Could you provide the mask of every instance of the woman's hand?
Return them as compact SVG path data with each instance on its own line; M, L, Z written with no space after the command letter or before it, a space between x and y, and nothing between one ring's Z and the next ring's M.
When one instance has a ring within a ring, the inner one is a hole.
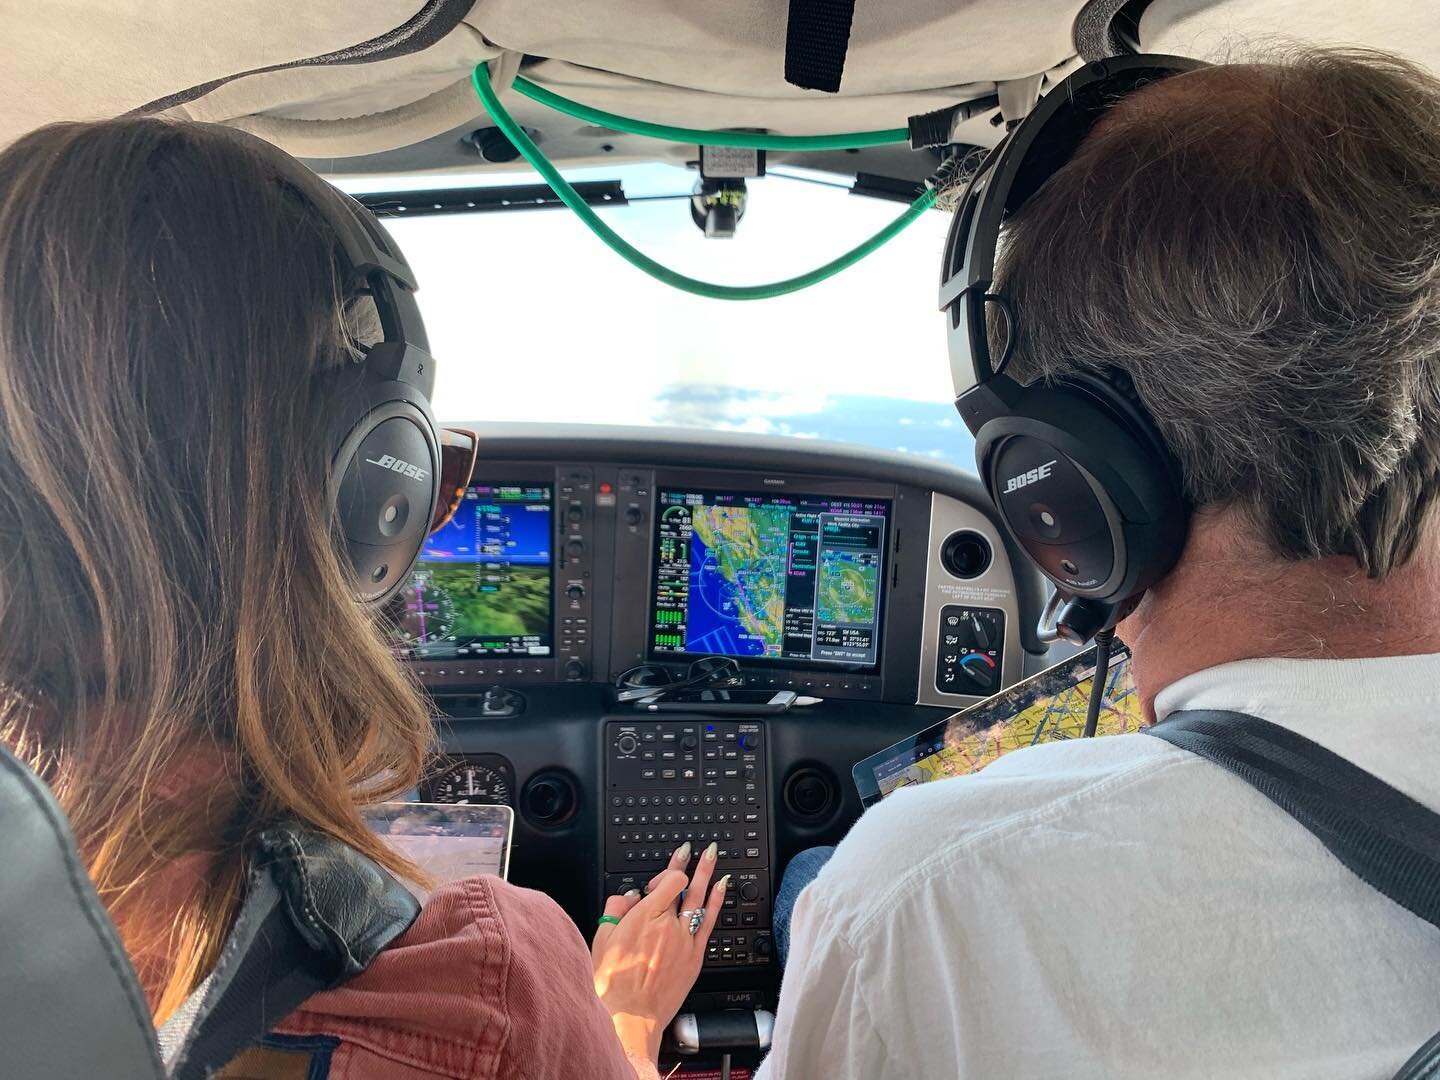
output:
M596 931L592 946L595 989L611 1016L626 1052L656 1061L665 1025L673 1018L700 972L709 936L716 923L729 880L728 874L709 889L716 862L716 845L712 843L700 857L693 878L687 883L684 871L692 851L688 842L673 854L669 866L649 883L645 897L637 891L607 898L604 915L620 918L619 924L602 923ZM705 914L695 934L691 934L691 910L703 906Z

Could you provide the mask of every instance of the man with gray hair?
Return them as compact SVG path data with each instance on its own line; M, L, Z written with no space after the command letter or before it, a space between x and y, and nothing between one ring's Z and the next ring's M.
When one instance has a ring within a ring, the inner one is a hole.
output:
M1149 716L1222 709L1259 716L1321 745L1431 809L1440 808L1440 569L1433 512L1440 466L1440 81L1395 57L1313 50L1272 63L1210 67L1173 76L1120 98L1007 226L995 283L1019 329L1007 374L1026 382L1115 366L1124 371L1177 461L1194 515L1182 556L1119 627ZM976 775L906 789L866 814L797 903L773 1046L761 1079L1158 1077L1387 1078L1440 1026L1440 933L1349 872L1311 833L1239 778L1158 738L1133 735L1039 746L1003 757Z

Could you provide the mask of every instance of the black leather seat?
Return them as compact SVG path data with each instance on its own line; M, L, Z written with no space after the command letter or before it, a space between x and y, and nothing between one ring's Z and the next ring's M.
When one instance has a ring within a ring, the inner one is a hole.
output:
M46 785L0 745L0 1073L16 1080L156 1080L165 1076L147 1003L116 931L82 865L69 826Z

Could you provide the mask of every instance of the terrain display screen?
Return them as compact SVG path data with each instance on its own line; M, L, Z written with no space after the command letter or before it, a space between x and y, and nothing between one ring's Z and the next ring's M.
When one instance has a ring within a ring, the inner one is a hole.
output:
M411 659L520 656L547 657L553 655L552 485L545 483L472 483L451 521L429 537L406 589L394 632L400 652Z
M653 655L723 655L737 658L870 668L878 665L884 571L890 503L880 500L857 500L840 497L663 490L657 492L654 589L650 646Z

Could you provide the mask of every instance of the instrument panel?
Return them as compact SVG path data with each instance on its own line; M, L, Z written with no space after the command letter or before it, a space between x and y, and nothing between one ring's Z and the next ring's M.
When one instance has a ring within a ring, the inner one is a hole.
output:
M428 541L410 584L390 612L394 647L430 689L611 682L628 668L651 663L682 669L699 656L734 656L753 685L852 699L963 706L1020 677L1025 649L1038 653L1019 616L1027 583L1016 584L1007 539L990 517L973 477L956 469L845 447L818 455L813 448L728 436L724 448L635 439L645 465L605 459L615 440L598 439L593 458L584 456L585 439L563 440L568 458L535 459L545 439L484 439L486 448L454 519ZM942 620L955 607L984 612L986 645L960 657Z
M1026 573L972 474L922 459L825 444L721 433L473 424L484 448L454 521L430 540L391 617L393 646L430 693L446 751L417 792L422 801L507 803L517 811L510 879L554 897L583 930L592 927L607 894L643 885L681 843L716 844L721 867L735 882L687 1009L771 1008L778 982L771 917L775 889L791 856L807 847L837 842L862 809L848 777L854 762L1015 681L1043 651L1033 631L1042 605L1039 575ZM610 692L617 678L641 666L644 686L677 681L703 657L731 657L751 689L793 689L821 702L762 717L639 712Z

